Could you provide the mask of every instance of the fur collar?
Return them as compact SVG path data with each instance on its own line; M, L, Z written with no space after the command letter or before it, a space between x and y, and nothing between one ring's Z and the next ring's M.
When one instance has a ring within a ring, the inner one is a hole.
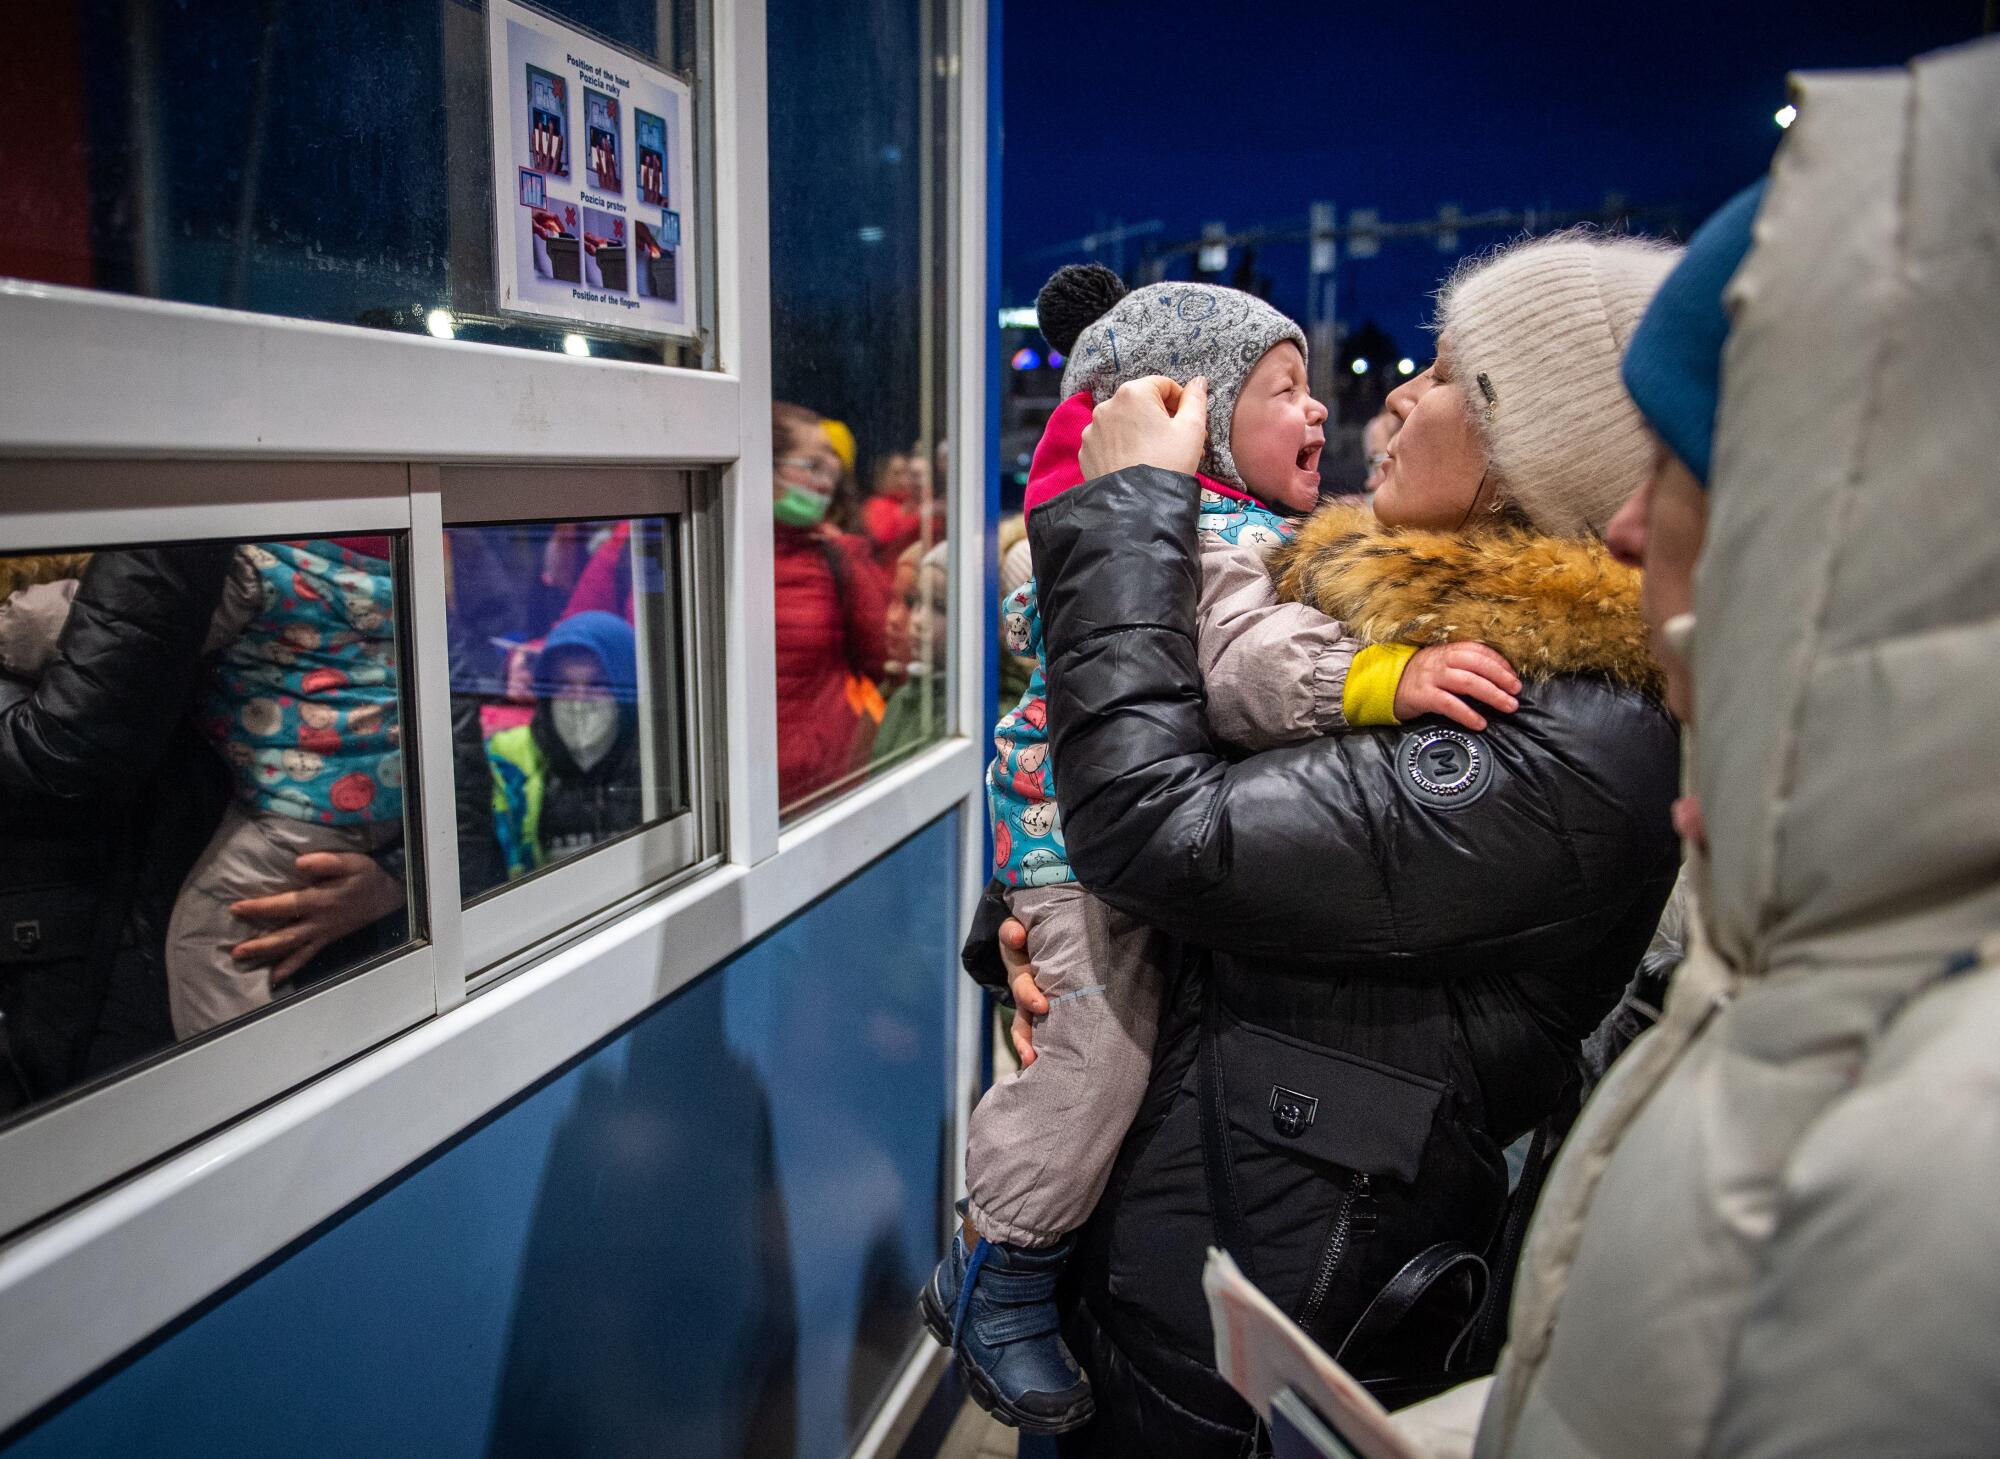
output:
M80 576L90 559L90 553L56 553L0 557L0 601L18 590Z
M1463 640L1488 642L1531 682L1563 674L1593 674L1658 695L1663 684L1639 609L1639 573L1616 562L1600 541L1547 537L1526 528L1502 525L1456 533L1385 527L1367 506L1329 504L1304 521L1292 541L1273 551L1269 566L1281 601L1301 601L1342 622L1361 641L1430 644Z

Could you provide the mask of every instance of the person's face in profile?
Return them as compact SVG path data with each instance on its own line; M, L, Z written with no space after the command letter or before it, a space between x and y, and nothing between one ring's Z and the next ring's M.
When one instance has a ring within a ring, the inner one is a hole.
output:
M1666 674L1668 707L1683 724L1693 725L1695 710L1693 668L1689 655L1696 566L1705 537L1708 495L1681 461L1662 447L1648 483L1630 498L1606 526L1605 542L1619 562L1642 569L1641 605L1654 653Z
M911 596L909 637L913 652L921 655L934 671L945 668L948 646L949 577L945 570L933 563L920 566Z
M899 557L885 617L885 632L888 663L894 667L906 666L912 657L911 627L912 611L917 595L919 550L913 547Z
M1362 440L1365 464L1367 473L1362 489L1371 496L1382 486L1389 445L1401 422L1397 416L1386 408L1370 419L1364 428Z
M1464 386L1456 377L1449 335L1441 339L1434 364L1399 387L1388 396L1385 409L1401 422L1386 447L1374 500L1376 515L1387 525L1454 531L1465 524L1478 497L1488 464L1484 444L1473 418Z
M1642 568L1641 607L1655 655L1666 676L1666 706L1686 726L1693 727L1695 707L1695 681L1691 655L1695 623L1693 608L1696 568L1704 542L1708 504L1707 492L1679 459L1662 447L1650 481L1626 503L1606 526L1605 542L1619 562ZM1706 847L1705 821L1698 797L1688 793L1675 802L1672 815L1676 832L1698 847Z

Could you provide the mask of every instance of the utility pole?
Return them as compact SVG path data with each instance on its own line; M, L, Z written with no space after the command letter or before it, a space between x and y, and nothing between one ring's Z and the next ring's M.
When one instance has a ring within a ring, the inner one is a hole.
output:
M1450 254L1456 254L1460 248L1460 229L1465 219L1457 203L1445 203L1440 206L1436 225L1435 240L1438 251Z
M1336 273L1338 253L1335 204L1324 200L1311 205L1307 329L1310 359L1309 382L1314 397L1327 405L1330 425L1337 424L1338 400L1333 388L1335 359L1338 347Z

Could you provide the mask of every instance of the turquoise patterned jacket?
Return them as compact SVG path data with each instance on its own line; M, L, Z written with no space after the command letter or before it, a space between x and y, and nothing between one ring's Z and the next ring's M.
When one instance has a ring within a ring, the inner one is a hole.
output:
M997 722L994 732L995 754L986 775L994 843L994 875L1009 887L1046 887L1075 881L1063 843L1048 732L1043 635L1035 583L1032 579L1001 601L1003 628L1008 651L1024 657L1032 654L1036 665L1020 702ZM1294 524L1259 503L1203 489L1198 532L1233 546L1289 540Z
M220 650L203 710L208 732L236 770L239 798L265 812L337 826L399 820L403 811L393 590L388 559L357 547L386 547L386 539L349 538L257 543L239 549L257 569L263 604L237 638Z

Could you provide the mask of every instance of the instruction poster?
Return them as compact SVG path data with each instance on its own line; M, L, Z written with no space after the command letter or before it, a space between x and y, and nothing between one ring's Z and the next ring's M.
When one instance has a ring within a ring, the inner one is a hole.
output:
M494 136L497 292L504 311L661 334L694 337L692 229L687 209L693 192L690 91L686 82L512 0L493 0L489 7Z

